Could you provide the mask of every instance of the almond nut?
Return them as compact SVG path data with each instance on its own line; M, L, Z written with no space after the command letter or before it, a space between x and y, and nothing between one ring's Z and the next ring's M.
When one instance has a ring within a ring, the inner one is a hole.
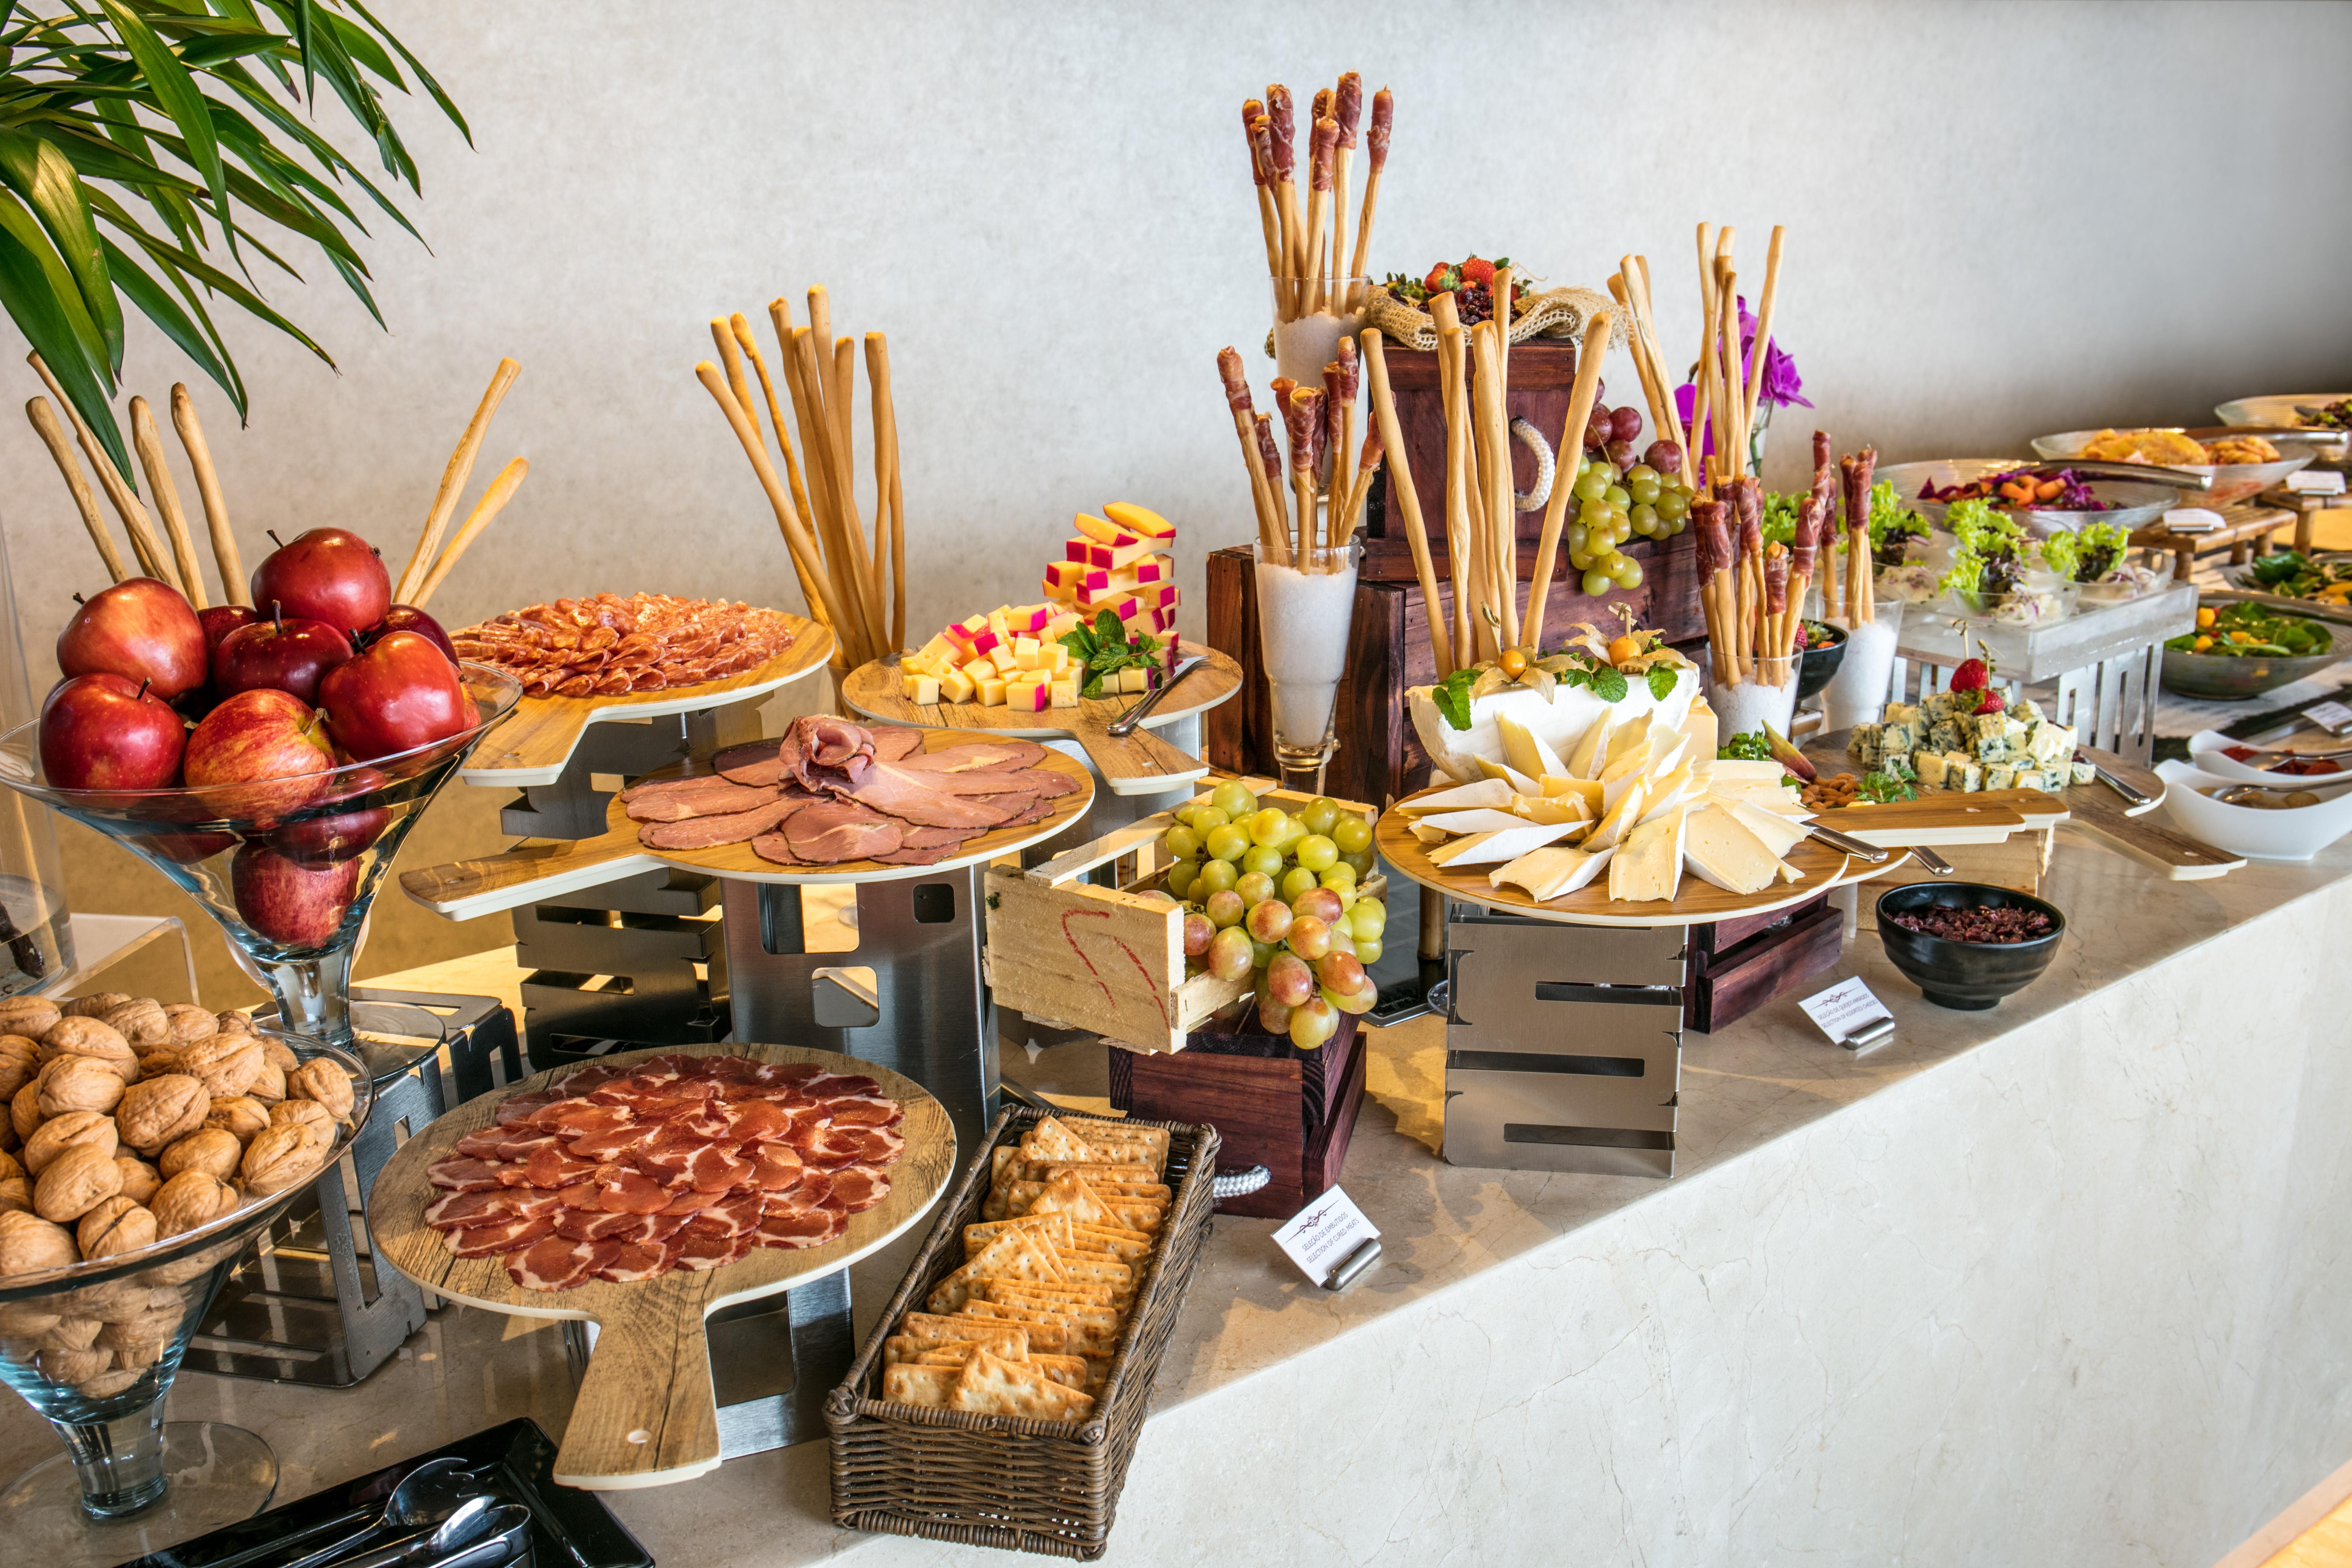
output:
M34 1212L41 1217L61 1225L77 1220L120 1190L121 1173L114 1164L112 1149L86 1145L71 1148L48 1163L35 1183Z
M153 1215L134 1201L119 1194L103 1200L81 1216L77 1225L76 1240L85 1260L110 1257L148 1246L157 1239Z
M246 1150L240 1170L247 1192L265 1195L287 1190L313 1176L323 1167L331 1140L325 1131L310 1123L290 1121L273 1124L254 1139Z
M37 1041L62 1016L58 1005L47 998L19 995L0 999L0 1033L29 1037Z
M73 1111L111 1112L123 1098L127 1084L110 1062L88 1057L61 1057L45 1065L36 1081L37 1085L37 1104L46 1119Z
M79 1258L72 1234L64 1227L43 1219L33 1214L0 1212L0 1276L28 1274L71 1267Z
M122 1173L121 1194L143 1205L149 1203L161 1184L162 1178L154 1166L134 1155L117 1152L116 1164Z
M158 1170L166 1182L186 1170L199 1170L224 1181L236 1174L245 1150L237 1138L226 1130L206 1127L182 1137L162 1152Z
M190 1169L163 1184L150 1206L155 1217L159 1237L175 1236L205 1225L238 1205L236 1191L207 1173Z
M128 994L115 993L98 993L70 1000L62 1005L61 1011L64 1016L100 1017L113 1007L136 999Z
M304 1063L286 1076L288 1098L307 1100L325 1106L336 1122L351 1121L354 1107L354 1092L349 1074L331 1058L320 1056Z
M41 1051L44 1063L67 1056L91 1057L110 1063L127 1082L137 1074L137 1053L121 1034L97 1016L74 1016L62 1018L42 1037Z
M101 1020L116 1030L132 1046L134 1052L176 1043L172 1023L163 1005L150 998L138 998L121 1004L100 1016Z
M220 1034L181 1047L179 1070L200 1079L214 1097L242 1095L252 1083L264 1059L258 1040L249 1035Z
M26 1142L20 1160L29 1174L37 1178L50 1163L71 1148L85 1146L101 1148L110 1160L119 1148L118 1131L111 1118L102 1113L74 1110L44 1121Z
M259 1102L244 1095L213 1098L202 1125L207 1128L219 1128L231 1133L242 1146L268 1125L268 1110Z
M171 1037L175 1044L184 1045L206 1038L219 1032L220 1027L214 1015L203 1007L187 1004L171 1004L163 1008L171 1028Z
M143 1079L127 1089L113 1111L122 1142L142 1152L152 1153L203 1126L211 1108L211 1100L200 1080L182 1073Z
M41 1064L38 1042L23 1035L0 1035L0 1098L11 1098L35 1075Z

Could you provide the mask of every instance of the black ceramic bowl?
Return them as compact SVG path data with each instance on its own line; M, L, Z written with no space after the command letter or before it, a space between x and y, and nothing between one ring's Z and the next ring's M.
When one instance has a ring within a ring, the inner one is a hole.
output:
M1827 647L1805 649L1800 659L1797 679L1796 702L1801 703L1822 691L1832 681L1842 664L1847 647L1847 635L1842 628L1828 626L1837 640ZM1808 626L1822 624L1808 622Z
M1881 896L1876 906L1879 932L1886 956L1906 978L1920 986L1927 1001L1950 1009L1984 1010L2038 978L2050 963L2064 933L2064 916L2053 904L2016 890L1981 884L1923 882L1893 889ZM1949 940L1905 929L1889 919L1895 914L1914 914L1933 907L1958 908L2018 907L2042 912L2055 928L2045 936L2016 943L1981 943Z

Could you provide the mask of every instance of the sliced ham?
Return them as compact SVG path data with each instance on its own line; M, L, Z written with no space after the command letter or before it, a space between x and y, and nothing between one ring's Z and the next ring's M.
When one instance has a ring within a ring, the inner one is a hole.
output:
M618 1250L617 1244L579 1243L558 1236L541 1240L517 1253L508 1255L507 1268L511 1279L521 1288L539 1290L559 1290L572 1289L590 1279L597 1265Z
M824 1119L827 1126L833 1128L863 1127L896 1127L903 1118L903 1108L894 1100L875 1097L849 1097L829 1100L824 1107Z
M748 785L720 777L669 781L642 788L643 792L625 803L626 815L633 820L649 823L679 821L700 816L711 816L746 812L776 800L776 787Z
M453 1152L457 1155L483 1161L498 1161L502 1159L501 1149L509 1135L502 1129L492 1128L471 1133L457 1141Z
M760 836L751 840L751 847L758 857L774 863L788 865L806 864L793 850L785 833L771 832Z
M772 786L782 782L784 772L779 742L770 740L726 749L718 753L711 762L714 773L735 784L757 786Z
M813 1247L835 1240L845 1227L845 1215L821 1206L789 1215L763 1217L754 1233L759 1246L790 1249Z
M944 748L923 753L907 755L903 765L911 770L950 773L1033 768L1045 758L1047 749L1033 741L1005 740Z
M620 1158L649 1144L656 1135L660 1124L633 1124L614 1130L580 1134L564 1142L564 1147L574 1160L594 1163L606 1162Z
M500 1173L504 1167L504 1163L457 1156L445 1158L428 1166L427 1178L431 1186L451 1192L465 1193L488 1192L501 1186Z
M890 1188L889 1181L880 1169L867 1165L853 1165L833 1173L831 1197L852 1215L876 1206L887 1197Z
M614 1283L631 1283L651 1279L665 1271L667 1265L664 1248L657 1244L619 1243L613 1255L593 1269L596 1278Z
M503 1190L484 1192L448 1193L427 1206L423 1216L427 1226L445 1231L500 1225L517 1217L514 1197Z
M728 1137L740 1144L745 1144L783 1139L792 1131L794 1120L790 1110L768 1100L750 1100L740 1103L730 1105L727 1111Z
M956 845L925 848L902 848L887 854L871 857L878 864L910 866L928 866L940 864L956 856L960 850Z
M512 1128L527 1122L536 1111L555 1101L558 1097L554 1092L543 1090L512 1096L499 1105L494 1117L496 1125L504 1128Z
M748 1255L753 1244L749 1238L739 1238L732 1236L721 1237L688 1235L683 1237L677 1253L675 1265L677 1268L689 1271L701 1271L726 1266Z
M802 1088L814 1098L823 1100L874 1098L880 1096L880 1084L876 1080L861 1074L835 1074L820 1070L803 1081Z
M773 792L768 792L765 805L730 814L697 816L684 820L648 823L639 828L639 841L649 847L673 849L704 848L745 842L775 829L812 804L804 798L775 798Z
M866 858L898 850L901 842L899 824L850 804L827 803L807 806L793 815L784 831L794 856L812 864L828 864Z
M481 1258L517 1251L555 1234L555 1223L542 1216L535 1219L516 1219L499 1225L449 1231L443 1237L445 1248L458 1258Z
M943 792L935 783L898 763L874 763L845 794L847 798L869 808L917 826L992 827L1003 823L1016 809L982 797L961 797ZM792 836L796 851L803 848L801 835ZM880 852L886 853L899 847L895 843Z
M878 727L869 730L869 735L875 758L882 762L896 762L920 752L924 737L919 730L898 727Z

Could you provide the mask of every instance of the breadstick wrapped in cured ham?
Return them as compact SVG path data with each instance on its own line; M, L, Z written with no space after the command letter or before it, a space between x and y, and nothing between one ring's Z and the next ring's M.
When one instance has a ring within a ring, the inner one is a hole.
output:
M1776 541L1764 548L1761 563L1763 637L1759 648L1763 661L1759 673L1768 685L1785 685L1790 674L1787 661L1790 649L1785 628L1789 621L1790 552Z
M1329 307L1325 295L1328 263L1324 257L1324 220L1332 197L1338 129L1336 121L1326 115L1314 121L1309 148L1309 188L1302 290L1305 314L1314 314Z
M1344 489L1348 479L1344 469L1347 455L1353 446L1355 408L1360 386L1360 363L1353 338L1342 336L1338 346L1338 358L1325 367L1324 378L1327 399L1325 422L1328 450L1335 465L1329 477L1335 490Z
M1736 602L1731 585L1735 566L1731 531L1723 501L1705 498L1692 502L1689 517L1698 560L1702 602L1708 626L1715 677L1719 685L1738 684L1740 679L1736 658Z
M1358 222L1349 270L1350 277L1366 277L1370 232L1375 218L1380 178L1388 158L1392 131L1393 94L1385 87L1373 95L1370 122L1365 133L1368 170L1361 211Z
M1874 577L1869 535L1869 496L1874 480L1875 451L1865 447L1861 453L1842 458L1839 467L1843 496L1848 550L1846 595L1849 618L1855 626L1874 620Z
M1262 226L1265 258L1270 278L1282 271L1281 226L1274 195L1274 174L1271 163L1270 133L1262 139L1258 129L1266 115L1263 101L1254 99L1245 100L1242 109L1242 121Z
M1816 567L1818 552L1826 532L1828 512L1825 505L1817 495L1810 494L1801 498L1790 551L1789 599L1794 613L1788 644L1792 650L1800 644L1803 606Z
M1271 544L1281 538L1284 531L1277 497L1279 493L1261 468L1256 446L1255 411L1239 353L1229 344L1218 355L1219 373L1250 479L1254 507L1258 523L1261 542Z
M1316 497L1317 488L1315 460L1320 432L1325 393L1297 385L1288 394L1284 405L1286 431L1290 447L1290 473L1297 512L1295 523L1297 558L1302 565L1308 560L1315 540Z
M1348 266L1348 218L1352 156L1359 142L1359 130L1364 103L1360 74L1351 71L1341 75L1332 98L1331 115L1337 126L1337 132L1332 216L1331 271L1341 279L1336 287L1340 292L1330 301L1336 310L1349 309L1354 274ZM1338 455L1344 461L1347 450L1342 447Z

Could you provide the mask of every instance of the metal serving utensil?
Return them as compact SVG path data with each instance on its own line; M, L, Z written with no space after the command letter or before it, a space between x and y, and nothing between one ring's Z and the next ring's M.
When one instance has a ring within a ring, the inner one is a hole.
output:
M1167 694L1191 672L1207 662L1205 656L1194 655L1181 659L1161 685L1145 696L1119 718L1107 726L1107 733L1115 738L1124 738L1132 734L1140 722Z
M1870 865L1876 866L1885 864L1895 852L1821 825L1817 819L1806 824L1811 837L1829 847Z
M494 1529L509 1509L518 1510L528 1521L529 1510L513 1504L502 1504L489 1493L477 1492L459 1502L454 1510L431 1528L355 1555L330 1559L335 1568L387 1568L447 1555L476 1542Z
M2094 768L2095 778L2112 789L2130 805L2144 806L2154 804L2156 797L2128 783L2077 751L2072 759L2078 763L2087 763Z
M205 1568L238 1568L278 1554L299 1543L333 1533L336 1538L286 1564L284 1568L314 1568L358 1547L384 1529L417 1530L438 1522L480 1488L456 1456L446 1456L420 1464L404 1475L383 1501L352 1509L287 1536L281 1536L207 1564Z

